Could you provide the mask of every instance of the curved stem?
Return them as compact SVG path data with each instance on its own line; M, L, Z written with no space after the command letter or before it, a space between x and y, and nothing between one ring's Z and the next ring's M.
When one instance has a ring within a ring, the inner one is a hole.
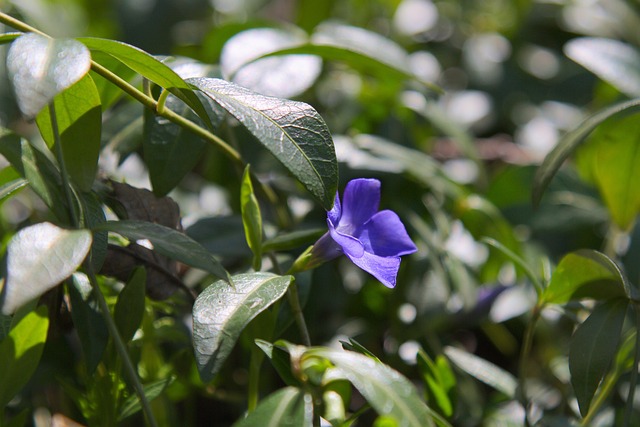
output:
M54 136L54 144L56 147L56 156L59 164L63 187L64 192L67 200L69 213L72 224L77 229L80 225L74 206L75 205L69 178L66 168L62 148L54 102L52 101L49 105L49 111L53 136Z
M539 306L534 307L532 315L527 325L523 339L523 343L520 355L519 364L519 387L519 399L524 410L525 415L524 420L524 425L528 427L531 425L529 418L529 412L528 408L529 404L526 392L526 367L527 357L531 351L536 323L539 318L542 308Z
M299 298L296 281L294 279L290 285L287 291L287 295L288 301L291 307L294 318L298 326L301 336L304 345L308 347L311 346L310 336L306 324L302 311L300 303Z

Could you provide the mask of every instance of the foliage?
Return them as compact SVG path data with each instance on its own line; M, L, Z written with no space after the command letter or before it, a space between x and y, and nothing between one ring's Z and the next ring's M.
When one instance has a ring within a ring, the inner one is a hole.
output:
M640 359L640 249L637 112L640 102L639 6L620 0L581 1L375 0L277 2L265 0L172 2L90 1L13 2L0 4L2 66L0 92L0 425L102 425L331 426L640 425L637 376Z

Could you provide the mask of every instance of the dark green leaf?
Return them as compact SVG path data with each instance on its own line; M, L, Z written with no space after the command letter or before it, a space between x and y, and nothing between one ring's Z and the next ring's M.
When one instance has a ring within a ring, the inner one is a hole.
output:
M596 307L593 312L577 329L572 337L569 355L569 367L571 374L571 382L583 417L588 412L591 401L600 383L604 377L617 351L619 340L629 301L619 298L602 303Z
M17 191L28 185L28 182L20 176L14 168L9 165L0 171L0 203L9 197Z
M288 351L284 350L279 346L260 339L255 340L255 344L265 353L280 376L285 383L290 386L299 386L300 383L293 374L292 371L291 363Z
M258 202L253 190L253 186L251 180L250 167L248 164L243 174L240 196L241 200L241 210L246 241L249 247L252 251L254 255L253 260L253 266L254 270L259 271L261 267L262 255L262 218Z
M28 118L32 118L58 94L81 79L90 69L91 59L89 51L83 44L73 40L58 40L34 33L29 33L21 36L13 42L7 56L7 70L15 91L18 104L21 110Z
M114 320L123 341L126 343L130 341L139 327L143 318L145 307L145 296L146 272L144 268L140 267L134 271L132 276L120 293L117 300L114 310Z
M204 218L198 221L186 230L187 235L200 243L211 252L219 256L226 257L240 257L245 258L251 256L251 252L246 243L243 230L242 218L239 216L221 216Z
M253 273L233 276L234 287L223 281L218 281L209 286L199 295L193 308L193 340L199 372L203 381L207 382L214 378L231 351L241 332L253 318L283 296L292 280L292 276L279 276L269 273Z
M265 240L262 246L262 252L279 251L284 251L301 247L302 246L312 244L324 234L328 231L325 229L307 229L309 230L302 229L275 236L275 237Z
M597 126L605 120L624 111L631 112L640 109L640 99L636 99L619 103L597 112L586 119L577 127L564 135L554 148L545 158L536 173L532 193L532 200L534 205L538 205L544 192L552 179L564 162L572 153Z
M629 96L634 97L640 96L640 52L629 44L613 39L594 37L578 37L570 40L564 47L564 51L567 56Z
M328 210L332 207L337 186L338 172L334 147L328 127L318 113L308 104L260 95L239 86L218 79L199 78L187 80L195 87L203 92L246 127L307 189Z
M98 224L104 223L106 219L105 213L101 202L95 193L85 193L80 196L82 203L81 217L80 219L81 227L91 229ZM90 256L91 262L95 271L100 271L107 254L108 242L108 232L93 232L93 241Z
M374 354L353 338L349 338L349 342L344 341L340 341L342 347L346 350L356 352L362 354L375 360L380 362L380 359Z
M286 387L270 395L260 402L256 409L245 418L240 420L233 424L233 427L312 427L313 407L311 396L306 394L300 389L292 387Z
M164 390L175 380L175 377L169 377L164 379L158 380L143 386L144 394L149 402L153 401L156 398L161 395ZM118 417L118 421L121 421L130 416L136 413L142 409L142 406L138 397L137 394L132 394L122 405L120 409L120 413Z
M53 100L65 166L72 180L82 191L90 191L96 175L101 141L101 133L102 115L100 98L95 85L91 77L86 75L76 83L55 96ZM42 110L37 117L37 123L43 138L49 147L53 147L55 140L52 127L50 114L48 110Z
M74 274L71 283L68 287L71 304L71 314L80 342L82 348L88 374L92 375L101 360L108 341L109 336L107 328L93 293L93 289L85 275L78 274Z
M37 368L46 340L49 323L47 306L40 306L34 311L29 312L14 326L6 337L0 343L0 382L0 406L5 407L9 402L27 383Z
M134 220L123 220L119 221L109 221L95 226L92 231L109 231L117 233L133 241L147 239L152 243L154 250L161 254L184 263L193 267L201 269L210 273L221 279L228 281L229 275L219 262L203 247L185 234L174 229L150 222Z
M393 369L369 357L354 352L333 350L326 348L313 348L306 352L305 356L315 356L325 358L331 361L358 390L372 407L381 415L393 418L402 426L422 427L434 425L429 409L419 396L414 386L409 380Z
M57 285L72 274L81 265L89 251L92 241L91 233L87 230L66 230L45 222L24 228L14 235L9 243L7 259L7 278L2 295L1 307L4 314L12 314L23 305L36 298Z

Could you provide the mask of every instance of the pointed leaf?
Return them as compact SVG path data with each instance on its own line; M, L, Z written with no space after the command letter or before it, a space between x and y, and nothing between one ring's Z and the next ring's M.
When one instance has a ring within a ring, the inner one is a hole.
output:
M146 272L144 268L139 267L134 272L132 276L120 293L117 300L114 310L114 320L123 341L126 343L130 341L139 327L143 318L145 307L145 298Z
M241 332L253 318L283 296L292 280L292 276L279 276L269 273L254 273L252 274L241 274L233 277L234 287L230 287L225 281L218 281L209 286L199 295L193 308L193 338L197 364L202 380L207 382L214 378L231 351Z
M47 306L41 306L26 315L14 326L6 337L0 343L0 382L0 407L5 407L9 402L27 383L37 368L46 340L49 323Z
M173 376L152 382L143 386L143 392L149 402L153 401L156 398L161 395L164 390L176 379ZM139 398L137 394L132 394L122 405L120 409L120 413L118 417L118 421L121 421L130 416L136 413L142 409L142 406Z
M23 305L36 298L55 286L75 272L84 260L91 246L92 240L91 233L87 230L66 230L45 222L24 228L14 235L9 243L7 259L7 278L0 303L3 314L12 314Z
M7 56L7 69L15 90L18 104L21 110L28 118L32 118L58 94L81 79L90 69L91 59L89 51L83 44L73 40L56 40L34 33L30 33L21 36L13 42Z
M576 128L566 133L560 140L554 148L545 158L536 173L532 193L532 201L535 207L538 205L543 195L551 180L563 164L573 152L596 127L605 120L624 111L631 112L640 109L640 98L616 104L599 111L587 118Z
M292 387L286 387L268 396L245 418L233 424L233 427L312 427L313 411L312 397L300 389Z
M564 47L565 54L570 58L629 96L634 97L640 96L640 52L629 44L612 39L593 37L581 37L570 40Z
M307 104L278 98L263 96L231 83L218 79L204 78L188 79L189 83L203 92L233 116L242 124L306 187L309 192L319 200L324 208L328 210L332 207L337 186L338 172L334 147L327 125L317 112Z
M89 191L95 178L98 166L98 158L101 145L101 133L102 115L100 98L95 85L91 77L87 75L74 84L54 97L53 103L55 110L59 134L61 139L62 149L65 166L73 182L83 191ZM43 138L49 147L53 146L55 141L49 111L44 109L37 115L37 123Z
M602 303L596 307L592 313L576 330L571 341L569 357L569 367L571 374L571 381L580 409L581 414L585 416L588 412L591 401L600 383L604 377L617 351L619 340L629 301L619 298Z
M252 251L254 255L253 260L253 266L254 270L259 271L261 267L262 250L262 219L259 205L254 193L251 178L249 165L247 165L243 174L241 189L241 210L246 241L249 247Z
M119 221L109 221L95 226L92 231L109 231L117 233L133 241L147 239L152 243L154 250L163 255L208 272L224 280L229 280L229 275L219 262L213 255L198 243L183 233L171 228L150 222L134 220L123 220Z
M317 240L328 230L324 229L316 228L318 229L306 229L298 230L278 235L264 241L262 247L262 252L281 251L289 250L312 244Z
M297 378L293 375L292 370L291 362L288 351L284 350L279 346L260 339L256 339L255 343L265 354L271 362L283 381L290 386L297 386L301 385Z
M379 415L393 418L401 427L422 427L434 425L429 409L422 400L414 386L408 379L389 367L369 357L350 351L342 351L325 348L313 348L305 353L305 357L313 356L325 358L331 361L358 390Z

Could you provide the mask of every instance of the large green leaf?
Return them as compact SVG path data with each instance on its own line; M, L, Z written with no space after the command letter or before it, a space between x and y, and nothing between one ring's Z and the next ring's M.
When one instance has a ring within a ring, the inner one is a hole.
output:
M370 405L382 416L387 416L394 419L400 427L425 427L434 425L430 410L422 400L413 384L405 377L391 368L371 358L355 352L334 350L327 348L313 348L306 352L304 357L314 356L328 359L334 364L365 398Z
M122 220L120 221L108 221L95 226L92 231L111 231L126 237L131 240L140 240L147 239L152 243L154 250L163 255L208 272L221 279L229 281L229 276L225 269L213 255L198 243L183 233L171 228L150 222L134 220Z
M97 38L85 38L76 39L93 51L99 51L110 55L147 79L168 90L187 104L206 122L207 118L207 114L199 99L188 84L174 71L169 67L154 57L142 50L128 44L113 40ZM110 65L106 63L102 65Z
M83 44L73 40L58 40L34 33L30 33L21 36L13 42L7 56L7 69L15 91L18 104L21 110L28 118L32 118L58 94L81 79L90 69L91 59L89 51Z
M599 252L591 250L580 250L569 254L562 258L552 275L549 284L541 296L541 303L563 304L571 300L577 300L582 298L605 299L624 297L636 299L636 291L629 284L615 263L605 255Z
M251 179L250 168L248 164L243 174L241 189L241 210L246 241L248 245L254 254L253 263L254 270L259 271L261 267L262 247L262 218L259 204L255 196Z
M624 93L631 97L640 97L640 52L629 44L613 39L594 37L581 37L570 40L563 48L566 55Z
M7 278L0 304L3 314L12 314L23 305L36 298L57 285L72 274L83 262L91 246L92 240L91 233L87 230L66 230L49 223L44 222L24 228L14 235L9 243L7 259Z
M312 397L299 388L291 387L286 387L266 397L247 417L240 420L233 424L233 427L312 427L313 411Z
M579 405L580 411L583 416L588 412L591 401L600 383L604 377L617 351L622 327L625 319L628 303L626 299L618 298L603 303L596 307L592 313L576 330L571 341L569 356L569 367L571 374L571 382Z
M207 78L187 79L192 85L203 92L246 127L307 189L328 210L332 207L337 186L338 176L337 162L331 135L326 124L319 114L308 104L277 98L264 96L223 80Z
M601 124L589 138L578 153L578 163L583 171L595 182L601 194L613 220L622 230L627 230L632 227L640 210L640 194L637 190L636 183L640 181L640 128L638 124L640 117L637 113L629 116L612 118Z
M242 331L257 315L282 297L293 280L292 276L279 276L269 273L260 273L242 274L233 277L234 287L223 281L218 281L209 286L199 295L193 308L193 341L199 372L203 381L207 382L214 378L219 371Z
M114 320L122 339L125 343L131 340L142 322L145 308L145 296L146 272L143 267L138 267L134 272L132 276L120 293L117 300L114 310Z
M90 191L97 172L101 140L101 126L102 122L101 101L96 87L91 77L87 74L79 81L55 96L53 103L62 149L65 166L73 182L83 191ZM55 140L49 111L43 110L37 115L37 123L41 133L48 146L53 147Z
M0 407L5 407L9 402L27 383L37 368L46 340L49 323L47 306L41 306L27 314L14 326L6 337L0 343L0 382Z
M640 109L640 98L616 104L599 111L587 118L577 127L564 135L551 152L547 155L537 171L534 180L532 195L532 200L534 205L538 205L543 195L551 180L563 164L573 152L596 127L608 118L625 111L630 112Z

